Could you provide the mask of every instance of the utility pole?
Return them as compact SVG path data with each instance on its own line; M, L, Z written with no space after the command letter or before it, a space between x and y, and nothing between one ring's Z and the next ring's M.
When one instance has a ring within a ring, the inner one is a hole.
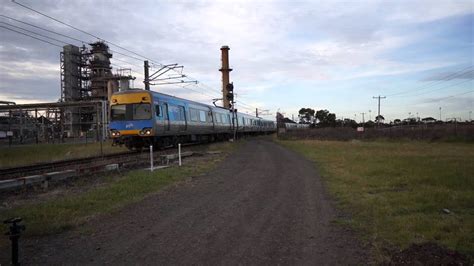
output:
M259 114L258 113L258 108L256 108L256 116L257 118Z
M383 96L382 96L378 95L380 96L375 97L377 96L372 97L375 99L378 99L378 114L376 120L377 120L377 124L379 124L379 119L377 118L380 118L380 103L381 99L385 99L387 97Z
M371 115L371 110L368 110L369 114L369 121L372 120Z
M442 107L439 107L439 120L442 121L442 117L441 113Z
M144 78L145 90L150 90L149 71L149 64L148 60L145 60L144 63Z
M363 112L361 113L362 117L362 124L365 124L365 120L364 115L367 113Z

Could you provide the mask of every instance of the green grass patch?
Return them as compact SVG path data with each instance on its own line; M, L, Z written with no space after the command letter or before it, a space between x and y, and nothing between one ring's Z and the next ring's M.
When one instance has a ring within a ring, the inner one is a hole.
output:
M89 143L87 144L41 144L20 146L8 147L2 147L0 153L0 168L20 166L37 163L79 158L93 156L101 155L100 143ZM103 154L108 154L127 151L126 147L112 146L110 141L102 144Z
M0 219L3 220L10 217L22 217L27 227L25 234L28 236L55 233L83 224L92 217L105 213L109 213L119 209L128 204L142 200L147 196L156 192L170 184L188 177L203 174L214 168L218 162L224 158L227 153L235 149L237 145L229 143L219 143L210 146L205 150L213 150L217 149L225 152L221 155L217 156L199 158L188 164L184 163L183 167L173 167L157 170L153 172L142 170L136 170L128 172L118 177L103 177L107 183L79 194L73 195L68 195L60 198L52 199L40 203L28 204L0 212ZM0 231L5 231L8 229L2 224L0 227Z
M474 251L474 145L470 143L433 143L409 141L394 141L353 142L302 140L300 141L278 141L283 145L292 149L315 161L330 191L335 197L342 208L352 214L352 218L345 222L364 232L364 237L375 247L375 256L383 256L382 248L387 245L404 248L413 243L432 241L472 256ZM445 208L451 210L450 214L442 213Z

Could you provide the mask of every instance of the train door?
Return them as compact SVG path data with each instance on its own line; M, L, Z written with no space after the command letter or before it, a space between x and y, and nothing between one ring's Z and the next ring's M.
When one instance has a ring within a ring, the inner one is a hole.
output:
M163 106L163 110L164 124L164 128L165 132L169 132L170 131L170 127L169 110L168 105L169 104L165 103L161 106Z
M175 119L177 120L178 130L180 132L185 132L187 129L187 122L185 108L186 107L178 105L174 107L178 108L174 111L176 111Z
M155 116L154 123L155 121L154 132L157 134L155 135L160 135L164 133L165 129L164 128L165 121L164 118L163 105L157 102L155 102L154 108L155 114L154 118Z

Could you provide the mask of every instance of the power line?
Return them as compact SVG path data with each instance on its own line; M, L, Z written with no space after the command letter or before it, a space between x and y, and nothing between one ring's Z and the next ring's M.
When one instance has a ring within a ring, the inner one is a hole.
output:
M34 25L35 24L28 23L6 16L0 14L1 17L4 17L18 22L27 25L43 30L54 34L80 42L84 44L88 42L75 38L64 34L49 30L45 28ZM72 44L49 36L45 35L20 27L4 22L0 22L7 25L36 35L59 42L65 44ZM111 52L117 54L127 57L142 61L141 60L141 59L116 51L110 49ZM123 62L136 67L141 68L141 66L122 60L118 59L115 57L112 59Z
M9 23L3 22L0 21L0 23L7 25L10 27L13 27L24 31L29 33L33 34L58 42L65 44L70 44L70 43L45 35L20 27L13 25ZM130 65L135 66L140 68L141 66L136 65L131 63L117 58L113 58L112 60L116 60ZM62 47L61 46L51 43L48 41L47 43L60 47ZM26 35L30 37L34 37L33 36L22 33L22 34ZM10 29L11 30L18 33L20 33L22 32L20 32ZM132 71L139 74L142 74L135 71ZM2 27L8 29L10 28ZM45 40L39 39L40 40L44 41ZM37 39L39 38L34 38Z
M465 71L474 66L468 66L468 67L444 77L440 80L436 80L429 83L421 86L417 88L404 91L392 94L386 95L390 97L393 96L401 97L397 95L403 94L410 93L420 90L424 90L433 86L450 80L456 77L470 72L474 70L470 70L466 72Z
M72 25L55 18L39 11L20 3L14 0L12 0L12 2L18 5L31 11L46 17L57 22L61 24L69 27L92 37L110 44L118 48L143 58L148 59L148 58L147 57L130 50L112 42L99 37L99 36L95 35L84 30L78 28ZM157 62L156 61L157 64L162 65L161 63ZM149 59L150 61L154 61L150 59Z
M452 84L439 88L425 92L419 94L404 96L407 97L411 97L418 96L430 93L436 91L437 91L450 87L461 84L472 81L470 80L465 80L454 84Z
M101 38L92 34L75 27L67 23L61 21L55 18L41 12L29 7L18 2L14 0L12 0L12 2L20 6L36 13L46 17L59 23L65 25L78 31L93 37L97 39L101 40Z
M58 45L48 41L25 33L17 31L13 29L7 28L9 27L1 26L0 24L0 27L11 31L14 32L30 37L43 42L47 43L51 45L56 46L60 48L62 48L62 46Z
M474 92L474 90L472 88L468 91L462 92L463 93L456 94L441 98L437 99L434 99L431 101L428 102L436 102L447 99L458 96L464 95L469 93Z
M46 35L41 34L28 30L24 28L20 27L4 22L1 22L0 20L0 23L8 25L8 26L16 28L30 33L33 34L40 36L44 38L50 39L61 43L68 44L68 43L61 40L56 39Z
M67 35L50 30L33 24L16 19L5 15L0 14L0 17L6 18L29 26L37 28L60 36L74 40L80 42L84 44L87 43L86 41L75 38Z
M122 60L115 57L113 57L112 60L114 60L122 62L130 65L133 66L140 68L141 68L141 66L131 63L127 61Z
M115 50L110 49L109 48L110 52L117 54L119 54L126 57L137 60L141 62L143 62L143 60L137 57L136 57L122 53ZM142 67L141 65L140 67Z
M34 27L38 29L64 37L75 41L80 42L83 44L87 44L88 42L84 40L83 40L73 37L54 31L26 22L7 16L0 14L0 17L6 18L29 26ZM137 60L142 62L143 60L137 57L136 57L110 49L109 49L113 54L117 54L133 59ZM14 27L18 27L10 24L8 24ZM32 33L40 35L40 34L32 32ZM26 29L22 28L23 30L27 31ZM54 39L58 42L59 40ZM67 42L59 41L65 43ZM69 44L71 43L66 43ZM140 67L142 66L137 66Z

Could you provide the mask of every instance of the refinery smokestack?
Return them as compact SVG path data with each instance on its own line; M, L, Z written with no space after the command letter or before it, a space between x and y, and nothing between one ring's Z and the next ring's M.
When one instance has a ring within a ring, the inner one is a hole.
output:
M218 70L222 72L222 83L223 103L223 107L229 109L231 105L230 100L227 99L227 95L228 91L227 90L227 86L230 82L230 71L232 71L233 70L229 68L229 52L230 48L227 46L222 46L220 50L221 50L221 57L222 65L221 69Z

